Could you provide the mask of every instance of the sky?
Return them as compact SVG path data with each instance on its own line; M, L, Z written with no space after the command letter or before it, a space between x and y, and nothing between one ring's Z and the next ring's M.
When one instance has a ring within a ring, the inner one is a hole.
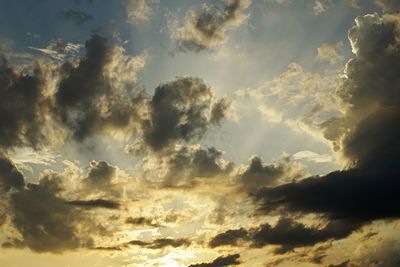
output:
M392 267L400 266L400 224L399 163L400 141L400 0L184 0L0 0L0 266L14 267L79 266L159 266L184 267L262 266L337 267L374 266Z

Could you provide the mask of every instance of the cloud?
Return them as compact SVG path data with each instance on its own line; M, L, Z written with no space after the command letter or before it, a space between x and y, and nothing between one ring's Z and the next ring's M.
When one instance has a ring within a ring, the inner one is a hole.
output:
M165 188L174 188L181 187L190 188L195 186L201 179L214 178L224 175L228 175L232 170L233 165L221 159L222 152L214 148L202 148L198 145L193 145L191 146L178 146L173 149L161 154L157 157L148 161L144 166L144 170L143 177L149 177L149 181L153 181L160 184ZM154 177L158 177L155 181Z
M398 12L400 9L400 3L396 0L374 0L375 4L380 7L383 11L388 12Z
M282 113L277 110L266 106L267 105L263 105L258 108L259 111L262 115L265 120L273 124L279 123L282 122Z
M224 44L227 40L226 33L229 28L241 26L245 22L249 15L245 13L251 3L251 0L219 0L213 5L204 4L200 10L189 10L186 15L184 22L180 25L176 22L171 25L172 31L172 38L177 44L177 50L184 52L197 52L212 47Z
M296 160L305 160L317 163L323 163L330 162L333 160L331 155L327 154L319 154L315 152L307 150L303 150L305 151L300 151L292 155L293 159Z
M181 238L177 239L169 238L159 238L161 239L156 239L150 242L147 242L139 240L132 240L128 242L116 246L108 247L97 247L94 249L113 250L122 250L130 247L131 246L136 246L145 248L150 249L162 249L167 247L171 247L176 248L184 246L185 247L189 246L192 243L187 239Z
M335 64L343 60L343 56L339 53L343 45L342 41L337 43L333 44L324 44L320 47L317 50L317 58L318 60L327 62L330 64Z
M79 55L82 45L80 44L75 43L67 42L60 38L50 41L46 48L28 47L28 48L42 53L55 60L62 61L62 62L68 59L71 60L76 59Z
M384 15L372 14L358 17L355 25L349 32L349 38L356 56L347 63L345 72L346 78L342 86L338 88L338 95L351 106L344 115L324 124L326 137L334 141L340 147L339 151L348 162L346 170L333 172L321 177L311 177L295 183L290 183L274 187L266 187L255 194L255 198L259 201L261 209L267 213L276 212L292 212L306 214L319 214L333 222L345 220L347 223L361 226L374 220L400 218L400 210L397 204L400 200L395 188L399 188L398 173L398 157L400 145L398 137L400 133L398 122L400 118L399 87L400 56L399 31L399 15ZM334 128L334 133L330 132Z
M58 194L62 191L61 182L62 178L58 175L54 173L49 173L41 177L38 184L28 184L26 188L11 194L10 199L10 209L12 226L17 230L20 235L8 237L8 241L3 246L10 247L29 248L36 252L47 252L60 253L66 250L70 250L88 246L92 241L85 231L85 217L72 206L67 204ZM81 225L78 229L78 224Z
M90 15L82 11L80 11L69 9L71 10L64 11L59 13L60 17L61 17L66 20L69 20L73 22L78 26L80 26L83 24L88 22L89 21L94 19L93 16Z
M400 252L399 254L400 245L399 241L395 239L387 239L382 242L369 246L366 245L362 246L363 250L355 259L349 260L349 266L371 266L388 267L392 267L399 266L400 262Z
M144 66L144 61L140 58L127 56L123 48L109 43L105 38L95 35L85 43L86 57L82 58L76 67L67 61L63 66L64 73L55 96L56 105L56 109L63 123L73 132L73 136L78 140L83 140L89 136L97 133L106 132L121 131L129 136L136 132L137 124L140 119L140 109L143 108L145 97L142 92L136 91L128 93L127 86L133 86L136 82L136 73Z
M209 243L209 246L212 248L229 245L230 246L238 246L241 240L242 241L247 241L249 238L249 234L247 230L243 228L239 228L241 229L228 230L225 232L218 234L214 237L212 239Z
M16 167L12 161L3 155L0 154L0 193L4 195L4 191L6 192L13 188L16 189L21 189L24 187L25 181L24 183L24 178L22 174Z
M0 147L7 148L21 146L40 148L41 146L65 142L70 136L80 143L93 136L106 133L118 138L144 137L138 143L144 148L159 151L179 143L201 138L211 126L217 126L226 115L231 102L226 98L216 99L212 88L202 79L191 77L179 77L156 88L152 98L136 86L138 72L144 67L146 55L133 56L127 55L123 47L110 42L105 38L95 35L85 43L86 55L79 59L75 56L80 46L59 40L50 43L48 48L39 50L60 60L61 65L48 62L37 63L17 71L11 68L4 59L0 67L0 88L3 97L0 101Z
M116 174L116 167L113 166L104 161L91 161L90 164L88 174L86 178L82 181L84 185L92 189L97 189L108 190L110 187L113 179L115 178Z
M112 237L116 230L115 225L111 231L106 222L99 219L119 210L120 206L119 201L98 198L94 199L79 199L81 193L74 181L78 180L80 171L69 166L63 171L58 173L50 170L43 171L38 178L38 183L25 183L22 174L18 174L16 169L8 169L8 176L0 175L0 177L10 178L10 174L15 176L13 180L18 181L8 193L1 196L2 208L0 212L0 218L6 229L6 241L1 245L5 248L28 248L35 252L41 253L46 252L55 253L86 248L96 248L95 239L98 243L98 237L106 234ZM101 218L93 209L102 208ZM4 224L4 217L7 219Z
M139 245L147 248L156 249L161 249L165 247L173 247L175 248L183 246L188 246L190 245L190 241L186 239L183 238L179 239L165 238L160 238L162 239L157 239L150 243L144 243ZM135 243L135 241L130 241L129 244L133 245L137 245Z
M273 228L268 224L261 225L258 229L256 229L252 236L252 245L256 247L262 247L266 245L277 245L281 246L274 252L279 253L285 253L292 250L297 247L311 246L317 243L324 242L333 239L340 239L346 237L352 233L352 231L358 227L358 225L353 226L353 225L339 222L329 223L324 227L320 229L316 228L308 227L289 218L281 218Z
M48 166L56 162L56 160L58 156L44 149L40 150L36 150L36 151L30 148L25 147L23 148L15 148L11 151L9 153L9 157L14 161L16 165L21 167L23 169L29 169L28 165L32 164L43 165Z
M315 2L314 0L313 10L315 15L319 15L326 12L328 8L330 8L332 4L330 1L324 0L316 0Z
M0 148L8 148L18 146L27 145L35 147L39 146L47 140L48 135L45 134L46 126L46 118L41 114L49 114L50 102L46 95L45 70L38 64L32 68L34 74L30 74L29 69L18 71L8 66L7 61L3 58L0 62L0 92L1 96L0 101Z
M221 256L209 263L205 263L193 264L189 265L189 267L219 267L235 265L239 265L241 262L239 261L240 255L238 254L230 254L232 255L222 256Z
M219 234L212 238L208 245L212 248L223 246L241 246L246 243L250 243L250 246L258 248L268 245L277 245L278 247L275 251L276 254L282 254L290 251L298 247L303 247L312 246L318 243L325 242L329 240L345 238L351 234L353 230L357 229L359 225L340 221L327 223L323 228L309 227L290 218L281 217L276 224L273 226L267 223L247 230L243 228L227 231Z
M123 1L125 7L128 20L129 23L134 23L146 21L150 18L148 18L151 13L151 8L148 4L146 0L124 0L124 3Z
M289 162L289 158L284 158L277 162L272 164L267 164L263 163L259 157L255 156L250 159L250 163L239 173L240 188L242 188L247 192L252 193L264 186L269 186L278 184L287 181L291 181L296 180L305 176L306 172L304 168L299 164Z
M262 83L258 88L252 89L240 90L236 92L238 97L251 97L254 101L261 102L258 107L258 111L263 118L273 126L276 125L284 126L295 132L302 132L330 146L330 142L325 139L320 124L326 121L326 119L342 113L346 110L347 106L344 102L335 92L336 88L341 84L342 80L339 76L336 70L330 69L328 73L324 75L318 73L305 71L298 63L291 63L285 71Z
M130 217L126 219L126 223L129 224L137 226L146 226L157 227L160 225L156 222L155 222L153 218L141 217L136 217L134 218Z
M79 200L67 201L66 203L70 205L78 207L91 209L92 208L98 208L115 209L119 209L120 205L119 203L111 200L100 199L96 199L94 200Z
M157 151L174 144L179 140L188 141L192 139L199 138L203 136L211 125L218 125L223 117L224 117L229 106L229 101L224 98L217 100L215 99L213 89L201 79L190 77L178 77L174 80L157 87L153 96L149 104L150 114L150 119L144 126L144 142L152 149Z

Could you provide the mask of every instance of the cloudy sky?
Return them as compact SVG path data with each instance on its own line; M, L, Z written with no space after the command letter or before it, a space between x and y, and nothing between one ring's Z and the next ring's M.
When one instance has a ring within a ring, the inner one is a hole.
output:
M0 266L15 267L161 266L182 267L264 266L335 267L373 266L400 267L400 180L400 125L400 0L12 0L0 0Z

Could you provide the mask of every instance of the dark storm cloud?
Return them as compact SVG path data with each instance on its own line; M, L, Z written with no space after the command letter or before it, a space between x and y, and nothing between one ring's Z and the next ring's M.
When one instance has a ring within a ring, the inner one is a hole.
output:
M217 125L224 116L229 105L226 99L222 99L217 102L214 98L214 94L212 88L208 85L202 79L190 77L179 77L172 81L161 85L156 88L150 103L150 113L151 119L144 127L144 141L154 150L159 150L179 140L189 141L189 140L202 137L208 129L210 125Z
M42 130L44 122L43 114L48 114L48 109L49 105L48 100L44 95L44 90L43 73L39 65L34 66L33 70L28 69L21 71L17 71L8 65L6 60L0 57L0 148L7 148L22 145L30 145L37 148L46 138Z
M0 153L0 194L2 194L2 191L8 191L13 188L17 189L21 189L24 187L25 181L24 183L24 178L22 174L16 167L12 161Z
M93 16L90 15L82 11L80 11L69 9L71 10L64 11L59 13L60 17L64 18L65 20L69 20L77 24L77 26L80 26L85 23L89 21L94 19Z
M292 250L297 247L311 246L315 244L333 239L340 239L346 237L351 234L352 231L358 227L358 225L353 226L349 224L338 222L332 222L320 229L306 226L304 224L298 223L291 219L285 218L281 218L273 228L270 224L265 224L256 229L252 236L252 245L255 247L262 247L266 245L277 245L281 246L274 252L279 253L285 253Z
M41 177L39 184L28 184L27 188L11 194L10 199L10 205L11 221L13 226L19 233L21 237L10 237L8 241L3 245L6 247L16 247L23 248L27 247L36 252L47 252L60 253L66 250L76 249L80 247L84 247L91 243L91 239L83 233L79 232L77 225L84 226L84 217L73 206L66 204L64 200L57 195L62 191L61 184L62 177L52 173Z
M399 15L385 15L381 17L374 14L356 18L356 24L349 32L349 38L357 57L348 62L345 73L347 77L343 85L338 91L343 100L351 105L345 116L331 121L323 125L326 129L326 137L336 142L342 154L349 161L349 168L342 171L336 171L321 177L310 177L299 182L261 189L254 196L259 201L262 210L268 213L273 212L315 213L323 215L334 223L344 219L349 225L360 226L373 220L396 218L400 218L400 196L397 191L400 185L399 177L400 131L399 123L400 119L400 72ZM335 128L334 134L330 131Z
M59 88L55 95L57 109L63 123L72 130L74 137L78 140L83 140L89 136L106 130L110 130L120 129L129 132L133 122L137 122L139 119L138 111L142 106L145 99L141 92L127 92L125 86L134 84L133 80L120 85L115 79L126 76L135 77L134 62L130 62L123 58L124 54L122 48L112 45L105 38L95 35L85 43L86 56L80 60L79 65L75 67L70 63L64 63L63 68L65 77L60 82ZM121 68L125 64L127 64L126 69ZM114 87L115 82L119 88Z
M242 262L239 261L240 255L238 254L231 254L233 255L221 256L209 263L205 263L193 264L189 265L189 267L222 267L227 266L238 265Z
M223 233L218 234L209 242L209 246L213 248L220 246L238 246L245 242L249 242L252 247L263 247L267 245L277 245L280 247L274 251L279 254L288 252L298 247L312 246L318 243L334 239L340 239L346 237L351 234L353 230L357 229L359 225L346 222L337 221L328 223L324 228L318 228L310 227L289 218L280 218L276 225L264 224L248 230L242 228L235 230L229 230Z
M118 202L110 200L102 199L96 199L92 200L79 200L67 201L66 203L73 206L85 208L100 208L113 209L117 209L121 206L120 205Z
M250 0L220 0L208 7L205 3L199 11L190 10L187 14L185 20L182 25L173 32L173 37L177 44L179 50L185 52L193 51L197 52L213 46L222 44L227 41L226 33L227 27L237 26L241 24L246 20L247 16L244 12L249 6L251 2Z

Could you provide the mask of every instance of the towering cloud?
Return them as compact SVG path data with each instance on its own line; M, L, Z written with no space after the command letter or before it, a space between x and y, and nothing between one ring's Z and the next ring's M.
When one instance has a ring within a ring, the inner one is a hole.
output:
M0 148L8 148L13 146L28 145L36 147L48 137L44 133L46 117L42 114L48 114L49 110L49 100L46 95L45 81L44 74L44 70L38 65L31 69L26 69L22 71L17 71L13 68L9 66L6 60L2 57L0 65Z
M132 92L129 87L132 87L136 81L136 73L144 64L141 58L130 57L126 55L122 47L110 44L105 38L96 35L86 42L86 56L80 60L77 67L68 62L63 65L64 77L61 81L55 96L56 104L56 108L61 118L61 121L72 130L74 137L78 140L83 140L93 134L105 131L122 130L133 133L137 127L136 123L140 120L140 113L139 109L143 109L145 99L141 92Z
M396 190L399 186L399 160L400 147L399 138L400 130L398 122L400 118L400 82L399 78L400 68L399 15L385 15L381 17L375 14L358 17L355 26L349 31L349 38L356 57L347 63L345 74L347 78L338 93L351 106L344 117L332 119L323 124L326 137L336 142L342 154L348 161L348 166L346 170L333 172L323 177L313 177L305 179L299 182L261 189L256 195L256 199L260 201L261 207L265 212L280 211L321 214L332 221L343 220L360 225L378 219L396 218L400 217L400 198Z

